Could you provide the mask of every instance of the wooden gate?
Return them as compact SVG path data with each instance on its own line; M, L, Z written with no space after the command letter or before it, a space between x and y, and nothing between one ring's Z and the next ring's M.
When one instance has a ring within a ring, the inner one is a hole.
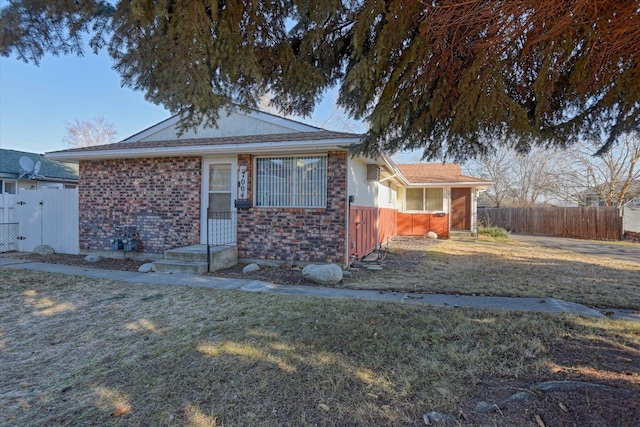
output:
M372 207L352 207L349 208L349 257L361 258L367 255L377 248L377 209Z

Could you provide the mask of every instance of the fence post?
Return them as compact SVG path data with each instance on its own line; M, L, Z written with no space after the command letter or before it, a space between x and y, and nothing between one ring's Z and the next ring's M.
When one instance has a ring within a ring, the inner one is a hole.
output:
M620 241L624 240L624 217L626 206L622 205L624 206L619 207L618 210L618 222L617 220L618 230L619 239Z

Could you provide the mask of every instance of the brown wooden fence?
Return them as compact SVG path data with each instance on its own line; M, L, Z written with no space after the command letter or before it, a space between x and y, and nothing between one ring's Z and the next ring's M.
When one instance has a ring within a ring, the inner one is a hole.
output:
M614 207L571 207L563 208L559 207L547 208L533 207L535 208L487 208L478 210L478 217L482 224L488 226L495 226L505 228L517 233L538 234L561 237L601 240L620 240L622 236L622 217L618 209Z

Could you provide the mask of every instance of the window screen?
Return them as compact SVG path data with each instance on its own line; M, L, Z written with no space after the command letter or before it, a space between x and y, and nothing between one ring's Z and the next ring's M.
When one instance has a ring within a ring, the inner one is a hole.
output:
M290 156L288 157L279 157L257 158L256 163L256 205L264 207L307 207L311 208L326 207L327 177L327 156Z

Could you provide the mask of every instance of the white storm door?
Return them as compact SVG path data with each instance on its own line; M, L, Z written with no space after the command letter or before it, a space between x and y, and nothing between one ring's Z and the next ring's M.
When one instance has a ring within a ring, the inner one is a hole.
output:
M203 193L202 207L203 229L201 233L201 244L221 245L232 244L236 242L236 211L234 203L237 189L237 162L235 158L227 159L203 159Z

